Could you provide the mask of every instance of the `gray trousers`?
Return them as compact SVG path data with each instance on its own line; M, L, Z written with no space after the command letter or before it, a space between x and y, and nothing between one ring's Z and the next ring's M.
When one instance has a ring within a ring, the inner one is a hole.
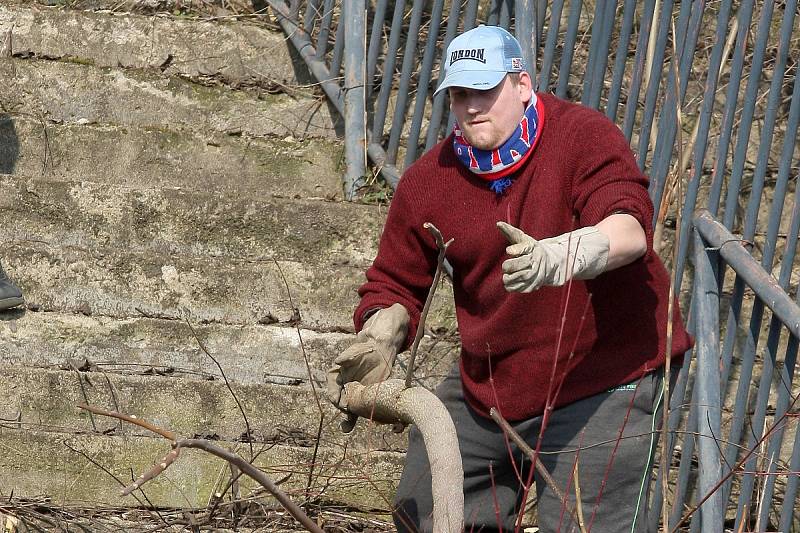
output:
M657 421L662 403L662 370L647 375L638 381L573 403L553 411L542 438L540 459L562 492L569 497L570 505L575 509L575 464L576 466L585 529L605 533L643 531L646 518L647 483L657 438ZM436 390L436 394L444 403L455 423L464 467L465 531L513 531L524 489L519 477L527 483L531 462L512 442L508 442L495 422L475 413L464 400L461 381L456 367ZM394 520L399 532L430 532L432 505L430 469L421 434L414 426L410 433L406 462L395 499ZM542 533L578 531L577 519L564 512L561 501L535 472L538 524ZM531 447L535 449L543 418L539 416L511 425ZM623 439L618 438L624 425Z

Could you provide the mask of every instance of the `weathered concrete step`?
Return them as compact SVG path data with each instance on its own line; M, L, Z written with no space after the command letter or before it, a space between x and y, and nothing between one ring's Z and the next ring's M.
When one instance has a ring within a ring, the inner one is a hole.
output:
M321 271L318 264L306 265L299 262L237 261L227 257L193 257L159 253L149 250L142 252L127 251L123 248L94 246L88 248L30 241L5 243L3 266L23 290L29 305L42 311L54 311L124 318L147 316L181 320L188 311L194 323L254 324L295 321L299 317L301 326L316 329L346 330L352 327L351 315L357 300L357 269L346 266L330 266ZM284 276L291 292L289 296L284 283Z
M320 441L327 447L355 446L361 448L404 451L406 446L405 437L393 434L388 426L363 423L350 435L343 435L338 427L342 415L324 398L324 384L316 384L316 395L311 387L268 384L250 385L231 384L235 399L222 379L206 380L174 376L127 376L101 371L53 370L21 367L0 363L0 377L4 384L0 392L0 419L11 420L24 429L70 432L99 432L105 434L134 435L153 435L146 430L135 426L119 427L119 423L111 418L87 414L76 407L80 402L135 416L171 430L184 437L216 438L227 441L236 441L246 435L249 423L251 438L260 443L313 447L319 430L320 408L324 417ZM247 424L239 409L237 399L247 418Z
M233 136L215 132L174 131L168 128L123 127L103 125L52 124L35 120L27 116L4 115L0 112L0 173L34 176L45 176L49 179L88 181L132 187L179 187L190 190L247 192L295 197L341 198L340 143L326 139L260 138Z
M299 262L239 261L224 257L191 257L157 253L153 251L135 252L106 247L59 246L35 241L5 243L2 266L22 289L29 306L37 310L52 311L119 318L150 317L180 320L188 313L194 323L216 323L240 325L282 322L318 330L352 331L352 311L357 303L357 289L363 280L362 269L343 265L322 266ZM438 290L428 321L430 328L453 328L452 295Z
M136 475L147 470L170 450L169 444L164 438L104 436L93 434L74 434L11 429L0 425L0 481L4 494L13 492L16 497L49 496L61 503L124 506L139 506L134 497L119 497L120 484L86 458L90 457L126 483L131 479L131 468ZM365 509L388 508L385 499L393 494L402 466L402 454L392 452L362 451L325 448L320 450L315 463L312 491L325 499ZM205 507L214 491L222 489L229 479L229 470L223 461L204 452L188 449L182 452L180 458L161 476L145 485L144 490L153 505L169 507ZM291 475L280 487L301 501L313 455L312 449L277 445L260 454L254 463L276 481ZM248 444L217 442L245 457L249 455ZM255 484L243 477L241 495L247 496Z
M340 263L366 269L376 254L378 237L385 213L378 207L342 202L272 198L256 198L236 192L224 193L165 188L141 189L87 182L69 182L0 175L0 239L15 241L36 239L63 246L95 247L106 246L123 250L175 254L219 257L223 260L249 260L260 258L302 262L322 270Z
M100 123L134 126L180 128L257 136L277 135L282 138L291 135L295 138L318 137L335 138L330 114L321 100L302 95L270 94L262 90L232 91L226 87L204 86L184 79L141 71L107 68L53 61L18 59L0 59L0 73L5 83L2 99L5 109L27 113L51 121L69 123Z
M283 91L297 85L288 48L289 44L282 34L247 20L230 23L195 20L182 20L166 16L150 16L68 10L32 5L0 5L0 35L12 30L12 53L16 55L30 55L55 59L66 58L105 67L156 69L168 75L180 75L195 79L203 77L220 79L234 86L253 85Z
M184 321L147 318L116 319L108 317L45 312L28 312L12 321L13 314L1 315L8 320L0 321L0 360L2 364L56 369L85 366L87 361L98 371L134 376L159 375L221 380L222 376L214 361L203 352L189 326ZM335 356L353 340L353 334L302 329L298 332L294 327L274 325L233 326L221 324L192 324L202 344L219 363L231 383L238 385L256 385L270 382L280 384L307 384L309 379L305 360L306 356L316 379L324 379L324 372Z
M89 366L116 375L163 375L200 379L209 378L222 379L219 369L211 358L202 351L195 336L185 322L147 318L116 319L108 317L36 312L28 312L16 318L14 313L0 314L0 364L56 369ZM277 325L232 326L221 324L194 324L193 328L203 345L219 363L229 381L235 385L282 384L308 384L307 359L314 376L321 381L325 379L325 372L335 357L356 339L351 333L324 332ZM425 337L421 343L417 361L420 365L415 374L432 384L438 382L458 356L458 345L444 340ZM401 366L407 360L407 354L400 354Z

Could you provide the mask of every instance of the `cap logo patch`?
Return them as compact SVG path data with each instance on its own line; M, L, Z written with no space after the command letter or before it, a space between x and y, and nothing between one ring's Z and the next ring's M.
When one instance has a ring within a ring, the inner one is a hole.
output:
M486 64L485 55L485 49L480 48L478 49L468 49L456 50L451 53L449 65L452 65L456 62L462 60L473 60Z
M511 64L513 69L517 69L521 70L523 68L522 64L523 62L522 58L511 58Z

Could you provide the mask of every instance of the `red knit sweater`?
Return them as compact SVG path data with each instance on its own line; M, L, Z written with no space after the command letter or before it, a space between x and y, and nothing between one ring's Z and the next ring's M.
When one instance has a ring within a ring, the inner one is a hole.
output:
M355 313L356 330L362 329L364 311L400 302L412 315L408 340L414 338L421 310L434 272L437 252L434 241L422 224L429 220L441 230L445 240L454 239L446 254L454 269L453 286L461 342L461 372L466 400L484 416L494 406L510 421L540 415L563 379L563 385L551 404L557 407L637 379L665 363L669 275L652 249L652 204L647 191L648 179L639 171L624 136L612 122L594 110L541 93L545 116L541 137L532 157L513 175L514 183L501 197L488 189L487 183L471 174L455 158L449 136L405 171L390 207L376 259L366 275L368 280L359 290L362 300ZM635 216L646 230L648 251L644 257L589 281L575 281L565 287L544 287L530 294L510 293L503 288L501 267L508 242L494 224L502 219L540 240L597 223L618 210ZM676 304L673 325L672 354L681 355L692 346Z

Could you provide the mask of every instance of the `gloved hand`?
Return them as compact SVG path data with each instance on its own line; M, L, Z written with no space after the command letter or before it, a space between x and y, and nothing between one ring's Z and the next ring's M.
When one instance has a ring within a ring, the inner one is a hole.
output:
M507 291L528 293L536 290L543 286L562 286L570 279L591 279L604 272L607 264L609 251L609 238L594 226L586 227L551 238L536 240L519 229L504 222L497 222L497 226L504 234L510 243L505 252L512 257L503 262L503 282Z
M343 392L345 383L357 381L364 385L369 385L383 381L389 377L396 355L402 348L406 340L410 318L404 306L400 304L395 304L390 307L379 310L369 317L361 331L357 335L357 341L334 359L334 365L328 370L327 381L328 398L340 409L346 410L347 406Z

